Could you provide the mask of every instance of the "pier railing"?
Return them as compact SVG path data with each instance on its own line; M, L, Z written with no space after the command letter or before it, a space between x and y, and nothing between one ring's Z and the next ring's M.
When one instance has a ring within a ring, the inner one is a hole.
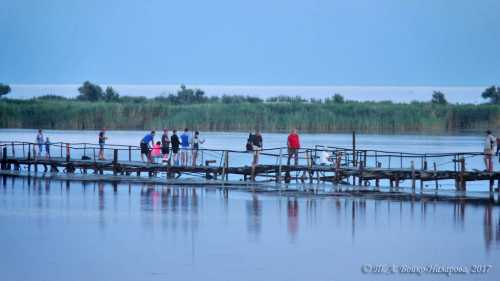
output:
M477 160L475 165L465 165L469 159L485 157L482 152L434 153L420 153L365 149L357 149L342 147L317 145L312 148L304 148L298 149L299 165L327 165L358 168L373 168L396 169L418 169L422 170L449 169L455 171L462 169L481 169ZM41 144L30 142L8 141L0 141L0 154L8 157L37 159L38 158L53 159L53 158L73 160L98 160L100 148L99 144L91 143L75 143L55 142ZM196 165L204 165L229 166L229 162L239 166L251 165L253 160L253 152L241 150L201 148L197 150L187 149L190 156L188 164L192 165L192 153L197 152ZM104 144L103 149L106 160L125 161L131 162L140 161L140 146L117 144ZM284 166L288 165L289 152L287 147L264 148L259 153L259 164L280 165ZM172 158L172 149L170 148L168 159ZM49 147L50 154L47 154L46 146ZM293 157L289 164L294 165Z
M230 174L234 180L243 175L243 181L257 179L280 182L289 182L294 179L303 182L307 179L310 183L323 181L344 182L352 178L352 185L369 185L372 180L378 188L380 180L388 180L391 186L399 187L400 182L411 179L411 185L414 190L419 179L421 190L425 181L434 181L438 190L438 180L455 180L456 190L465 190L466 181L488 180L491 193L495 179L500 188L500 173L492 171L483 171L483 152L429 153L400 152L379 150L316 145L312 148L302 148L297 150L298 165L295 165L295 159L286 147L267 148L257 151L230 150L202 148L198 149L180 149L186 160L182 161L181 155L177 156L180 161L174 161L172 148L166 157L153 158L153 163L142 160L139 146L116 144L106 144L101 148L100 144L86 143L71 143L57 142L46 144L41 144L30 142L12 142L0 141L1 170L9 170L13 164L15 170L20 170L22 164L29 172L32 166L36 172L41 164L44 170L57 172L61 167L68 173L73 173L78 169L85 174L89 168L99 175L109 171L116 175L147 172L150 176L165 172L168 178L184 175L195 175L211 179L221 178L227 181ZM99 152L102 148L106 159L99 159ZM49 147L50 155L46 152Z

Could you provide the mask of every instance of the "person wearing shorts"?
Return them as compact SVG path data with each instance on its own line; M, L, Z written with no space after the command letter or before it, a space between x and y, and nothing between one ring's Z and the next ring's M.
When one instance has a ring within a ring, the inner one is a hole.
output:
M205 140L199 138L199 132L197 131L196 130L194 136L192 139L192 165L195 166L197 165L197 160L198 152L200 144L203 144Z
M491 172L493 172L493 166L492 155L494 150L495 142L496 144L496 139L492 134L491 130L487 130L486 133L486 137L484 147L484 159L486 170L486 171Z
M161 138L161 150L163 161L163 162L167 162L169 159L169 150L170 140L168 136L168 130L166 127L163 131L163 134Z
M45 141L44 136L42 130L43 129L39 129L36 138L36 142L38 146L38 150L37 155L39 157L41 157L41 154L43 150L43 146Z
M263 146L263 140L259 130L256 130L255 134L252 141L252 147L254 152L253 165L254 166L258 164L259 156Z
M179 164L178 157L179 147L180 143L179 138L177 135L177 130L174 129L170 140L171 140L172 151L172 155L174 163L174 165L178 165Z
M154 144L154 139L155 131L153 130L142 139L140 143L141 157L142 161L144 161L144 155L146 155L148 163L149 162L151 162L149 144L150 142L152 147Z
M99 150L98 159L101 160L105 160L104 155L104 148L105 142L107 138L105 135L105 129L102 129L99 133L98 140L99 146Z
M50 142L49 137L47 137L45 143L46 158L49 159L50 159L50 147L51 143Z

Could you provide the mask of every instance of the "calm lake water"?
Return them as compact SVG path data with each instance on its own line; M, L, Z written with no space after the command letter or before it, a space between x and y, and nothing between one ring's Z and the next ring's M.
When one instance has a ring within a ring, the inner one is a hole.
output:
M381 200L354 198L299 196L285 196L237 191L225 191L219 189L163 187L148 185L120 185L96 184L4 177L0 186L0 268L1 280L120 280L402 280L497 280L500 276L500 209L496 206L444 202ZM367 265L451 265L456 266L493 265L488 274L466 274L447 276L443 274L379 274L361 273Z
M347 197L319 197L311 195L284 195L204 188L174 187L147 185L113 185L8 177L0 177L0 280L65 280L364 280L499 280L500 273L500 207L491 205L456 202L381 200ZM359 147L411 152L435 152L482 151L482 136L380 135L358 135ZM361 272L378 265L393 266L459 266L492 265L488 274L453 274L450 278L444 274L378 274ZM202 133L207 148L243 150L247 133ZM349 146L351 140L348 134L303 135L302 145L311 147L317 144ZM46 131L53 142L96 142L97 133L88 131ZM133 131L109 131L109 143L136 145L145 132ZM0 130L0 140L34 141L35 130ZM265 147L284 146L286 134L264 134ZM482 159L471 160L471 165L482 166ZM242 163L249 160L242 156L233 160Z

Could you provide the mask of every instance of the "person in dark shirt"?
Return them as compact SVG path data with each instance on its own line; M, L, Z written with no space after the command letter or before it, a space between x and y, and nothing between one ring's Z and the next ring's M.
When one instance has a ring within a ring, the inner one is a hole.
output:
M174 165L178 165L179 164L178 155L180 143L179 137L177 135L177 130L174 129L173 131L173 135L171 137L171 142Z
M255 135L251 133L253 132L250 132L247 140L246 147L247 152L252 152L253 150L253 144L255 136Z
M48 137L47 136L45 144L46 156L49 160L50 158L50 147L51 143Z
M168 161L169 159L169 150L170 140L168 134L168 130L166 127L163 131L163 133L161 139L161 150L163 161L164 162Z
M105 135L105 129L102 129L99 133L98 140L99 146L99 150L98 159L101 160L105 160L104 153L104 148L105 142L107 138Z

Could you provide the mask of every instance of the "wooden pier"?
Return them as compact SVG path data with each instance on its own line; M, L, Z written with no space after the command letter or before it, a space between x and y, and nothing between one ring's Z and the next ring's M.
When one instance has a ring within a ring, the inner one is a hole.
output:
M500 172L496 171L490 172L472 169L467 166L467 160L473 157L483 157L482 153L456 153L420 154L356 149L355 145L351 148L317 146L313 148L301 149L299 153L301 165L287 165L288 155L285 148L276 148L263 150L260 157L267 157L267 163L256 165L229 165L231 157L237 158L244 154L249 158L253 152L223 150L199 149L199 165L177 166L170 161L166 163L147 163L135 160L139 154L139 147L118 145L106 145L105 150L113 157L109 160L97 160L96 155L99 148L96 144L80 143L76 144L62 143L51 144L52 157L37 156L38 145L33 143L19 142L0 142L0 150L1 170L8 170L53 173L106 175L164 177L181 181L185 175L198 176L208 183L212 181L223 182L264 182L287 183L293 182L310 183L337 183L368 187L378 190L381 186L398 189L403 181L413 189L423 189L426 182L437 190L443 180L453 180L457 191L466 191L468 181L486 181L485 190L494 193L500 184ZM328 164L320 164L321 154L328 155ZM439 168L443 161L448 168ZM440 165L435 164L440 161Z

